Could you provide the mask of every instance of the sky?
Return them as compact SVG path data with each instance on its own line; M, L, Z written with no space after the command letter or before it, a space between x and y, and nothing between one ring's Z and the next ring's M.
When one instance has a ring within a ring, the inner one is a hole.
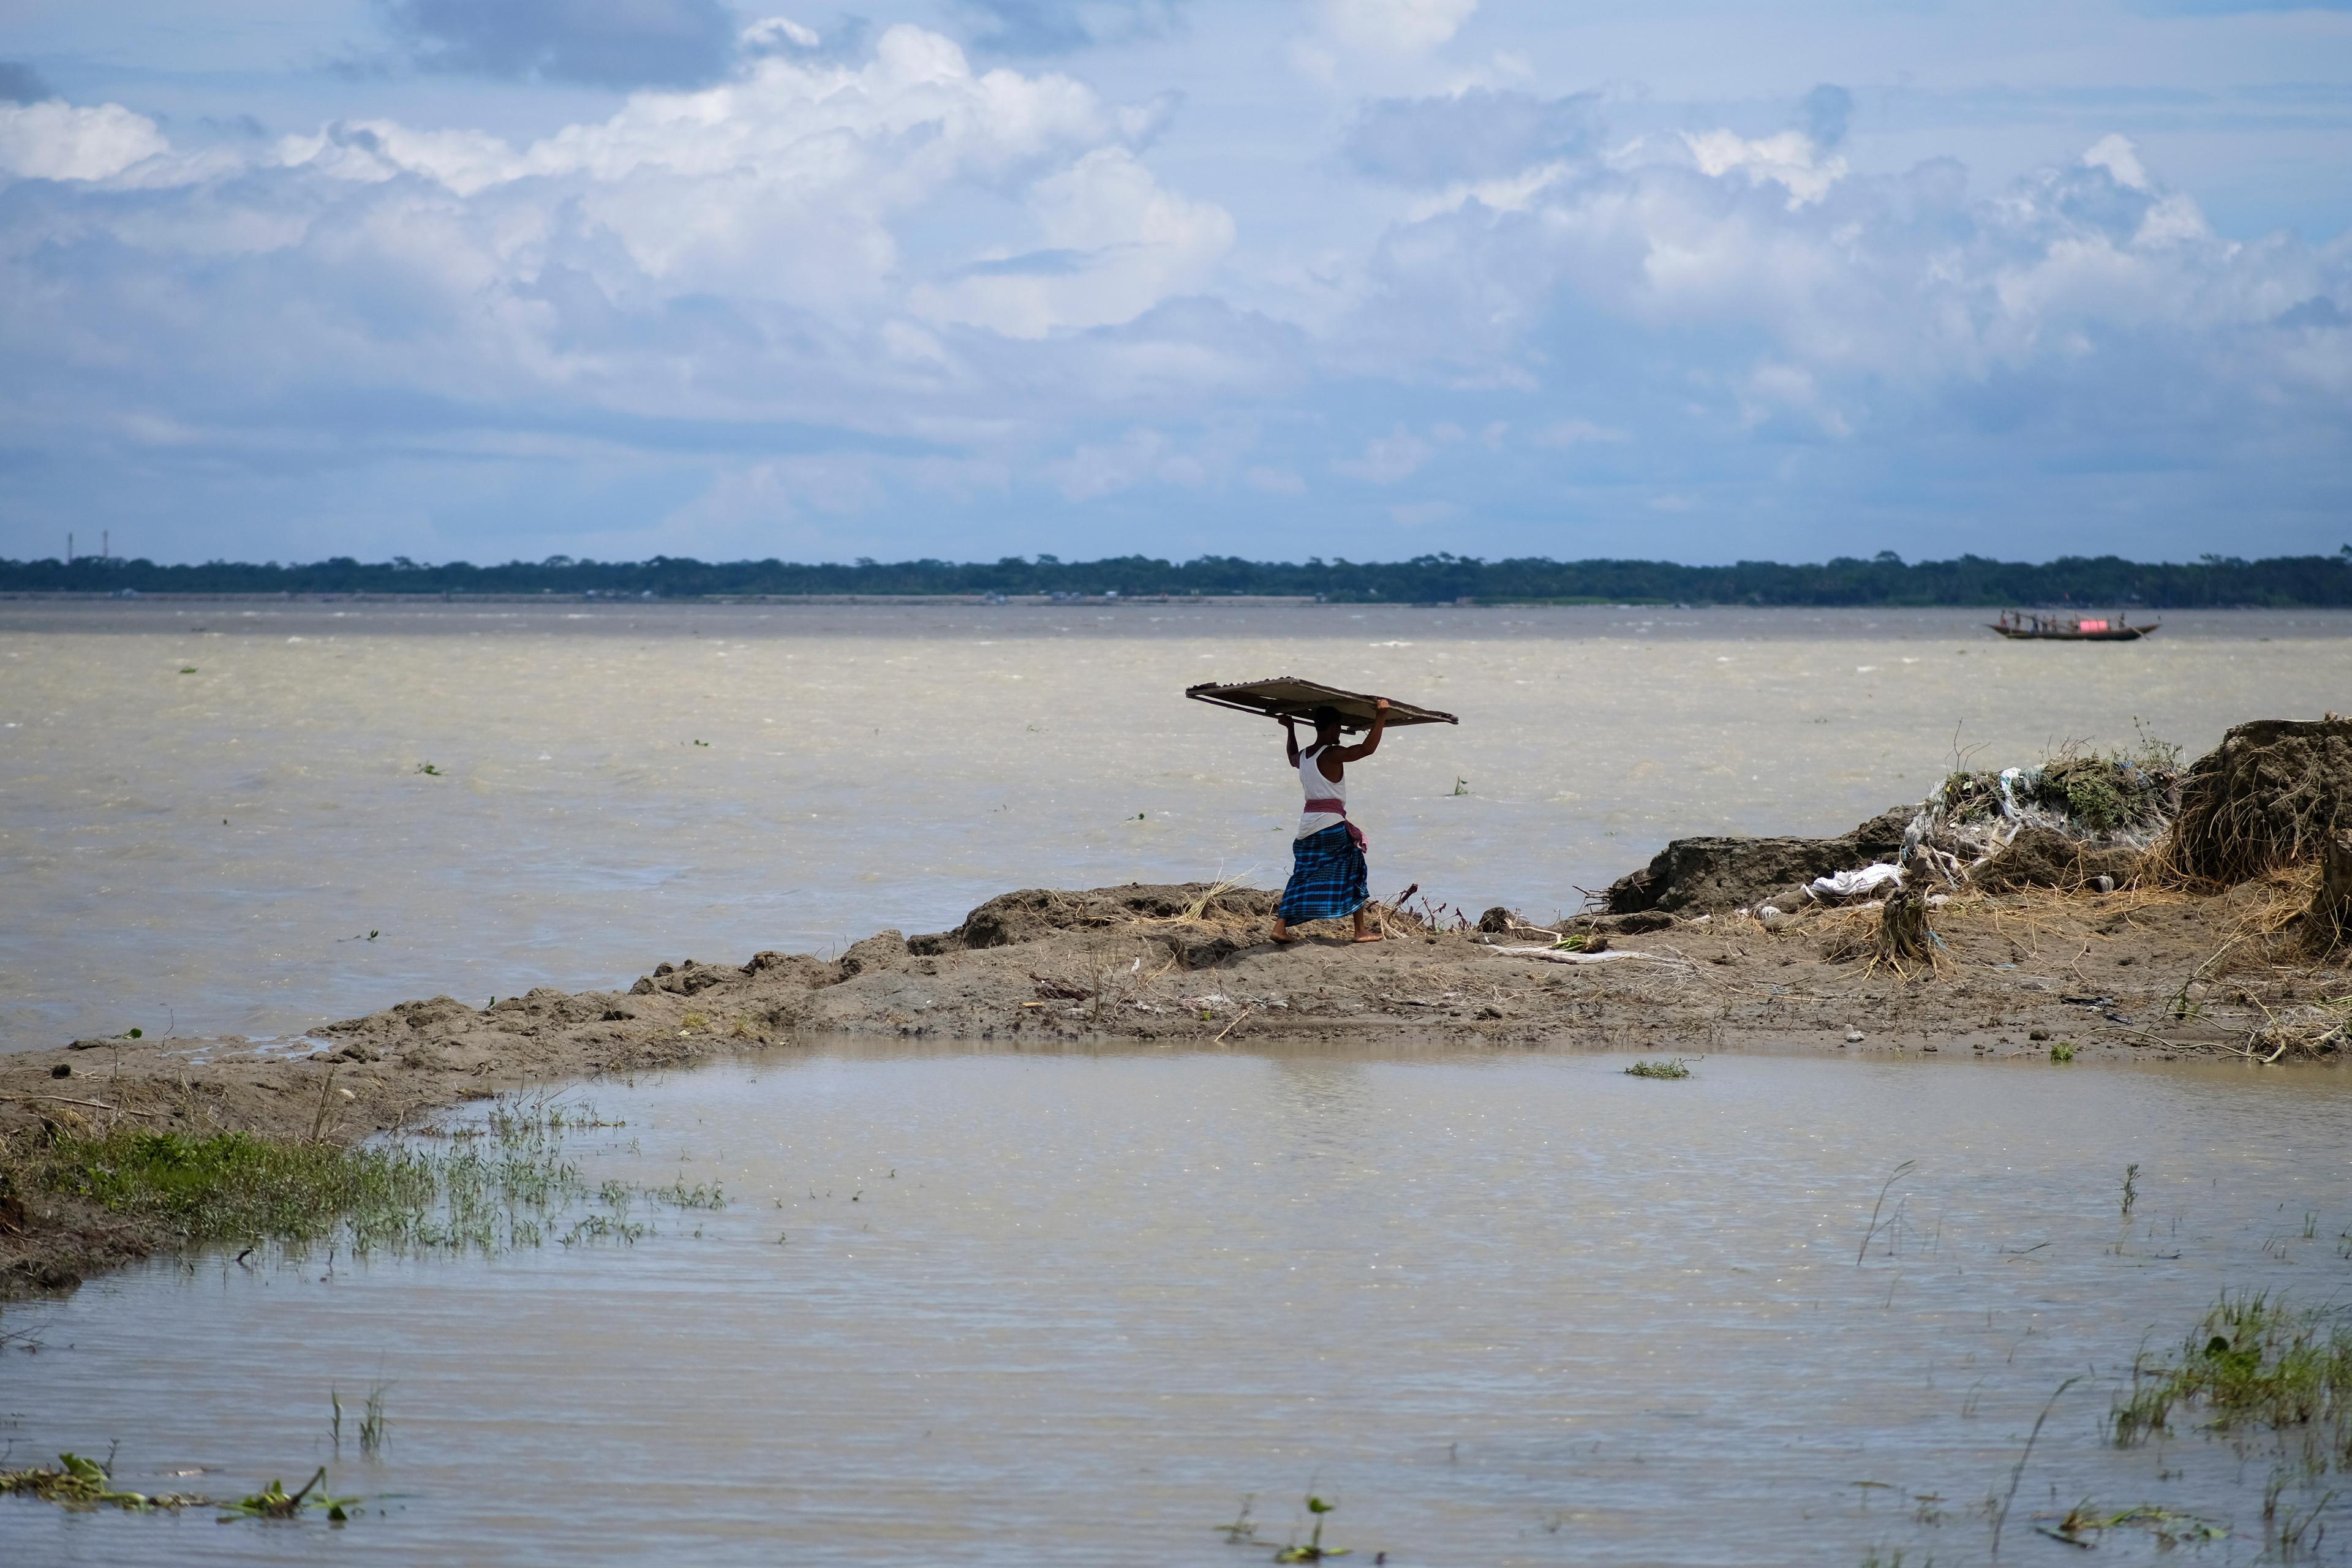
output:
M0 0L0 558L97 549L163 561L361 559L1100 557L1780 559L2331 554L2352 538L2352 0L924 0L856 7L695 0Z

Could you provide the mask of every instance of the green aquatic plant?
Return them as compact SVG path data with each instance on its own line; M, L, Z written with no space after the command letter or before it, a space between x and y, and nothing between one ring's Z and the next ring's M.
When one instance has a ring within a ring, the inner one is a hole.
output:
M418 764L415 771L418 774L436 777L446 776L435 763L428 762Z
M1899 1200L1895 1213L1882 1223L1886 1200L1894 1186L1916 1170L1916 1160L1906 1160L1896 1165L1884 1184L1875 1202L1872 1216L1857 1249L1856 1266L1861 1267L1871 1243L1885 1230L1889 1236L1889 1255L1893 1256L1900 1235L1908 1197Z
M559 1245L565 1247L602 1241L617 1240L631 1246L648 1233L647 1226L599 1214L591 1214L576 1221L567 1232L557 1238Z
M1351 1548L1324 1547L1322 1538L1325 1517L1336 1510L1337 1504L1311 1493L1306 1497L1305 1503L1313 1521L1309 1541L1306 1543L1287 1546L1276 1554L1275 1561L1278 1563L1315 1563L1349 1554Z
M2037 1532L2072 1546L2091 1550L2098 1544L2095 1537L2117 1529L2141 1529L2152 1534L2160 1551L2169 1551L2184 1542L2199 1542L2227 1538L2228 1530L2195 1514L2145 1504L2110 1512L2095 1509L2087 1499L2075 1504L2052 1526L2035 1523Z
M156 1508L172 1509L205 1502L200 1498L173 1494L149 1495L116 1489L105 1464L68 1451L59 1455L58 1467L36 1467L16 1471L0 1471L0 1495L28 1496L72 1509L116 1508L128 1511L143 1511Z
M330 1521L341 1523L361 1500L355 1497L334 1497L318 1489L327 1472L321 1465L299 1491L289 1494L278 1479L258 1492L233 1501L188 1493L145 1494L116 1488L106 1464L69 1452L63 1452L56 1468L41 1467L0 1473L0 1495L27 1496L78 1510L110 1507L133 1513L201 1507L222 1508L224 1522L239 1518L292 1519L307 1508L320 1510Z
M2179 1362L2172 1366L2135 1366L2132 1387L2112 1410L2115 1442L2127 1447L2167 1430L2175 1406L2198 1405L2219 1431L2251 1426L2304 1429L2317 1437L2338 1464L2352 1464L2352 1325L2338 1310L2295 1310L2260 1292L2225 1294L2184 1342Z
M1684 1079L1694 1076L1685 1059L1640 1060L1623 1069L1627 1076L1654 1079Z
M2061 1383L2045 1404L2030 1431L2020 1458L2012 1471L2008 1489L1992 1514L1993 1523L1990 1545L1990 1556L1997 1561L1999 1556L2000 1538L2010 1510L2041 1431L2059 1400L2071 1387L2084 1380L2084 1374L2076 1374Z
M366 1398L362 1415L358 1430L359 1444L362 1455L372 1457L380 1455L388 1436L389 1424L384 1406L384 1399L389 1384L378 1384L371 1388Z
M667 1203L681 1208L699 1208L717 1209L725 1206L725 1198L719 1184L688 1186L682 1176L667 1187L650 1190L646 1194L649 1198Z
M320 1510L331 1522L341 1523L348 1520L350 1508L361 1500L357 1497L335 1498L321 1492L312 1495L325 1477L325 1467L321 1465L298 1492L287 1493L281 1480L274 1479L267 1489L232 1502L212 1504L225 1510L224 1521L240 1518L291 1519L299 1516L305 1506Z
M2076 1047L2072 1041L2058 1041L2051 1046L2049 1055L2053 1063L2070 1063L2075 1057Z

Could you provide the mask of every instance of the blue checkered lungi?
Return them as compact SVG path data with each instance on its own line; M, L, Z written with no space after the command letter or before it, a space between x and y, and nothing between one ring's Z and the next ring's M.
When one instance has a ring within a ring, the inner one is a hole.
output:
M1344 822L1294 840L1295 868L1286 884L1277 914L1285 924L1351 915L1369 902L1368 868L1365 855L1353 840L1348 824Z

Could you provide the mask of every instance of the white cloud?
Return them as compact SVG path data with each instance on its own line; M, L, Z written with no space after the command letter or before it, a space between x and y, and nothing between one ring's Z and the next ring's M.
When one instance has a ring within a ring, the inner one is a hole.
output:
M2137 148L2129 139L2118 134L2110 134L2102 138L2083 154L2082 163L2086 167L2104 168L2120 184L2129 189L2145 192L2152 188L2146 171L2137 154Z
M1795 416L1831 437L1844 437L1853 433L1844 415L1828 403L1813 373L1801 366L1769 362L1753 367L1738 387L1743 423L1752 427L1783 416Z
M1338 460L1332 465L1336 472L1381 485L1398 483L1421 468L1433 453L1433 447L1399 426L1391 435L1368 441L1361 458Z
M1791 209L1823 200L1833 184L1848 172L1843 156L1824 153L1811 135L1795 130L1756 140L1744 139L1727 130L1699 133L1683 133L1683 139L1702 171L1717 178L1736 171L1753 180L1771 180L1787 188Z
M1129 319L1174 289L1194 286L1231 240L1231 220L1218 208L1163 191L1126 146L1122 113L1066 76L974 70L952 40L904 24L886 30L863 65L835 64L777 54L753 59L737 79L695 92L637 92L609 120L569 126L522 149L471 130L420 131L381 120L331 126L280 143L280 161L340 179L376 183L419 175L466 199L512 271L529 268L575 216L620 247L631 269L666 289L699 289L829 309L884 298L905 264L893 225L959 186L1029 185L1029 204L1045 246L1083 250L1079 266L918 289L917 313L1035 335L1055 326Z
M1448 42L1477 9L1477 0L1322 0L1321 9L1326 27L1336 39L1353 48L1400 56L1418 55Z
M2191 197L2156 186L2123 148L2101 142L2094 161L2045 171L1983 202L1968 202L1958 165L1931 161L1903 175L1857 179L1797 133L1751 142L1721 132L1664 143L1634 141L1549 175L1513 210L1470 203L1396 224L1370 260L1360 309L1339 338L1363 370L1406 362L1490 384L1518 374L1573 387L1581 379L1530 357L1531 336L1549 312L1569 310L1622 332L1681 334L1679 358L1726 397L1733 422L1760 429L1772 411L1797 412L1829 434L1853 433L1864 424L1839 384L1864 377L1879 384L1870 399L1970 397L1991 377L2073 380L2081 366L2159 353L2177 356L2183 386L2210 374L2252 378L2268 399L2310 384L2305 367L2273 338L2238 338L2304 299L2343 288L2352 253L2315 251L2284 236L2251 247L2218 237ZM2130 402L2156 394L2136 373L2125 373ZM1559 347L1579 364L1592 350L1571 340ZM1756 338L1773 345L1754 375Z
M740 36L744 46L754 50L768 50L790 47L804 49L816 49L822 43L822 37L814 30L791 18L779 16L760 20L744 26Z
M1200 456L1177 450L1165 435L1154 429L1139 428L1129 431L1117 446L1080 446L1068 458L1045 464L1044 472L1067 500L1074 501L1092 500L1151 481L1195 489L1208 482L1209 473Z
M0 103L0 171L21 177L95 182L117 175L133 165L168 152L169 143L153 121L114 103L87 108L54 100L24 104Z
M1534 438L1538 445L1551 447L1566 447L1586 444L1622 444L1630 440L1630 434L1622 429L1609 427L1579 417L1553 422L1537 433Z
M873 510L886 499L869 461L852 456L827 456L773 460L729 468L719 472L698 499L671 515L673 522L718 523L732 528L742 524L795 521L810 511L834 517L852 516Z
M1097 149L1033 186L1029 205L1047 248L977 266L951 282L919 287L911 299L915 310L932 319L985 326L1009 336L1035 339L1057 328L1100 326L1131 320L1161 300L1200 288L1234 242L1234 221L1223 208L1168 193L1132 153L1117 146Z
M1574 471L1639 512L1648 497L1704 496L1703 519L1796 512L1827 485L1879 500L1940 484L2006 516L2045 503L2077 452L2117 473L2172 466L2111 505L2183 518L2168 538L2195 539L2183 463L2209 469L2212 494L2278 486L2273 519L2339 518L2352 404L2352 243L2230 237L2128 138L2082 132L2079 154L1977 190L1956 161L1856 174L1817 114L1812 132L1612 135L1599 97L1463 90L1318 112L1312 182L1244 190L1230 155L1154 151L1172 99L1124 105L1055 70L984 68L940 35L908 26L809 44L779 23L714 86L637 93L547 135L501 135L457 114L338 121L293 137L181 135L121 105L0 104L0 531L26 549L110 496L121 520L213 485L209 516L286 515L500 510L497 485L652 520L663 549L790 525L827 549L849 529L936 528L923 550L969 551L974 514L1014 543L1060 510L1113 496L1188 548L1246 549L1317 474L1386 487L1375 529L1429 521L1411 479L1448 449L1444 495L1515 549L1549 546L1523 530ZM1444 76L1396 50L1441 45L1469 10L1334 8L1328 42L1349 85ZM1378 20L1386 45L1334 41Z
M1227 213L1162 186L1126 139L1134 119L1066 76L975 69L950 39L902 26L887 30L862 60L764 55L722 84L696 91L638 91L613 113L520 145L480 129L347 121L270 142L175 153L152 122L121 107L0 106L0 172L135 181L141 199L107 207L28 209L0 237L1 289L47 305L0 319L0 350L20 369L53 355L88 374L90 343L117 339L173 374L142 381L133 401L189 395L195 426L217 429L225 404L307 422L292 387L374 388L413 412L439 400L499 422L596 428L596 439L636 440L610 421L801 421L953 446L1003 441L1042 405L1090 405L1090 395L1045 375L1028 396L1007 399L992 341L1128 322L1207 281L1234 238ZM1229 381L1236 366L1208 343L1145 329L1088 353L1139 387ZM983 221L944 230L920 221L941 204L962 202ZM37 261L44 247L100 246L71 266ZM0 390L0 415L29 410Z

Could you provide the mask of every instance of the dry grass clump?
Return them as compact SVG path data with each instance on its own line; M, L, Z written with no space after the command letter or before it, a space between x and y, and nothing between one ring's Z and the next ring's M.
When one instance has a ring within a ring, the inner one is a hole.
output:
M2306 914L2305 945L2322 958L2337 956L2352 949L2352 832L2336 834L2328 839L2313 881L2312 894Z
M2103 847L2071 838L2057 830L2031 824L2022 826L2007 845L1969 871L1969 884L1988 892L2006 892L2032 888L2074 892L2097 886L2104 876L2109 889L2133 881L2145 858L2141 852L2126 847Z
M2352 721L2331 713L2317 722L2264 719L2231 728L2217 749L2194 763L2181 783L2181 809L2170 831L2151 855L2151 870L2168 879L2210 887L2233 885L2319 858L2327 840L2352 828Z
M1832 963L1869 958L1865 977L1883 964L1907 981L1915 972L1932 976L1939 972L1946 956L1944 942L1930 922L1926 895L1915 888L1897 891L1877 906L1866 904L1846 911L1833 921L1821 946L1822 956Z
M2273 1007L2255 998L2255 1005L2264 1014L2265 1023L2251 1036L2246 1055L2266 1063L2294 1057L2323 1058L2337 1054L2352 1042L2352 995L2315 1003Z
M2231 973L2317 959L2342 958L2347 950L2327 924L2314 916L2321 904L2322 871L2318 865L2277 868L2231 890L2230 897L2240 908L2213 953L2194 973L2192 980L2214 982Z

